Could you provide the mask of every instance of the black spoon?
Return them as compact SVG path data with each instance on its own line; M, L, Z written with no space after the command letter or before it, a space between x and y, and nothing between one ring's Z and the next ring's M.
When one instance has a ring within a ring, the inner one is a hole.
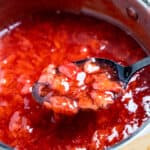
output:
M81 65L87 62L88 61L90 61L101 65L104 64L104 65L106 64L114 69L115 69L116 72L118 76L118 80L122 81L124 83L124 87L125 89L130 79L136 72L145 67L149 65L150 65L150 57L147 57L137 62L136 63L129 66L123 66L111 60L100 58L90 58L81 60L74 62L75 64L80 65ZM33 86L32 90L32 94L36 101L39 101L37 102L41 103L43 102L45 97L43 97L39 94L40 88L51 86L46 83L36 82Z
M80 60L73 63L76 63L78 65L83 64L88 61L94 62L98 64L106 64L114 68L118 76L118 79L123 82L125 87L126 87L126 86L128 83L130 79L136 72L145 67L149 65L150 65L150 57L147 57L129 66L123 66L119 64L118 63L111 60L100 58L91 58Z
M9 147L9 146L1 142L0 143L0 150L13 150L13 148Z

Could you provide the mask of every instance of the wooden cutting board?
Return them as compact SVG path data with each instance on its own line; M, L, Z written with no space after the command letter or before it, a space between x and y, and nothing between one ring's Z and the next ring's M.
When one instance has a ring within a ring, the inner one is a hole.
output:
M118 150L150 150L150 134L146 135L143 136L138 138L129 144L124 147Z

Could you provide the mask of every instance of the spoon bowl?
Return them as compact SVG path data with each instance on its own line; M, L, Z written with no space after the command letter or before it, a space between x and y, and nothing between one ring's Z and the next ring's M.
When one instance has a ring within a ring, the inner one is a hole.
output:
M149 65L150 65L150 56L143 59L130 66L123 66L111 60L100 58L89 58L77 61L65 66L61 66L51 70L45 75L36 82L33 86L32 90L32 94L34 98L38 103L43 104L50 109L62 114L76 114L80 109L84 110L89 109L93 110L97 110L100 108L107 108L111 104L121 95L122 95L123 91L126 87L131 77L139 70ZM76 83L73 85L69 85L71 92L67 92L65 91L68 86L68 81L65 82L66 78L70 81ZM92 66L97 70L91 73L92 68L89 69L84 67L88 64ZM81 82L85 80L86 84L76 86L77 80ZM91 81L89 83L85 78L85 76L90 78ZM68 76L69 71L67 67L71 67L71 72ZM74 78L74 72L78 72ZM85 96L80 97L80 93ZM103 75L107 73L107 77ZM95 74L97 78L95 81ZM80 70L81 67L84 70ZM51 77L51 80L47 79ZM76 87L73 90L72 87ZM54 71L56 73L51 73ZM64 78L64 74L66 75ZM100 77L101 75L102 73L102 77ZM81 88L85 88L84 90ZM44 82L43 80L44 77Z

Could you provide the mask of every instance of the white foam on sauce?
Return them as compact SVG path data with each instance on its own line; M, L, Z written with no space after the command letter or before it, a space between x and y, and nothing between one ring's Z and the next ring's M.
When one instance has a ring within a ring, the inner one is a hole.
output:
M129 99L133 98L133 95L131 89L130 91L125 93L126 94L122 97L121 101L123 102L127 99Z
M128 134L124 129L123 134L123 139L126 139L128 136Z
M135 90L136 94L140 92L142 92L148 89L150 87L146 86L144 87L137 87Z
M138 125L139 124L135 123L132 125L128 124L125 126L125 130L126 129L128 134L132 134L134 132L138 129Z
M118 137L119 136L118 132L115 127L112 129L112 134L108 136L109 143L110 142L113 140L113 139Z
M132 119L134 120L130 122L130 124L125 125L125 127L123 133L124 139L128 137L128 136L136 131L139 127L139 120L137 119Z
M138 128L138 123L136 121L133 125L129 124L126 125L123 132L123 139L126 139L129 135L130 134L134 133L139 127Z
M99 148L101 143L100 142L99 134L98 131L95 131L94 135L93 136L92 140L96 145L97 150Z
M150 116L150 96L148 95L149 96L144 96L142 99L143 107L144 105L144 109L146 112L146 114L149 118Z
M136 112L136 111L138 107L138 106L134 101L133 99L130 99L128 103L128 104L125 105L125 106L128 110L129 111L133 113Z
M125 104L125 108L129 110L128 111L132 112L132 113L136 112L136 111L138 107L138 105L134 102L133 95L132 91L131 90L125 94L122 98L121 101L124 102L126 100L128 100L128 104Z
M79 72L77 75L76 79L78 82L79 87L80 86L84 84L84 81L86 77L86 73L84 72Z

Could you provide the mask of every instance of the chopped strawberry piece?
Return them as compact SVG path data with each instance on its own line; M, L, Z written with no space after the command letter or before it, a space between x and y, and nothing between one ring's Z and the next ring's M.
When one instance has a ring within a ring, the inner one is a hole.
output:
M71 78L71 79L76 77L76 75L80 70L80 68L76 65L73 63L67 63L69 64L62 65L59 67L59 71L65 75L66 77Z
M93 84L92 85L93 89L104 91L108 91L112 90L113 91L117 91L121 90L121 86L119 82L118 81L114 81L110 79L109 80L109 75L102 73L104 74L101 74L94 76L95 80Z
M56 69L54 65L53 64L49 64L51 65L47 65L49 66L45 68L42 72L42 74L39 79L38 82L46 82L50 84L52 83L52 80L54 80L54 76L56 73Z
M44 106L49 109L54 111L54 113L58 114L69 115L73 115L77 113L78 111L78 106L76 101L68 98L64 96L53 96L48 98L47 98L45 102L44 101Z
M65 77L61 76L55 76L54 80L52 82L51 87L52 89L57 91L57 93L58 91L61 96L61 94L65 94L69 91L69 87L70 87L68 80L67 82L67 78L66 80Z
M79 108L84 109L90 109L97 110L98 108L94 103L93 99L91 99L91 97L85 92L80 92L79 97L79 102L78 100L79 106Z
M108 105L113 103L114 101L114 94L110 92L106 92L102 91L104 92L96 91L92 91L90 94L92 98L95 105L99 108L107 108Z

